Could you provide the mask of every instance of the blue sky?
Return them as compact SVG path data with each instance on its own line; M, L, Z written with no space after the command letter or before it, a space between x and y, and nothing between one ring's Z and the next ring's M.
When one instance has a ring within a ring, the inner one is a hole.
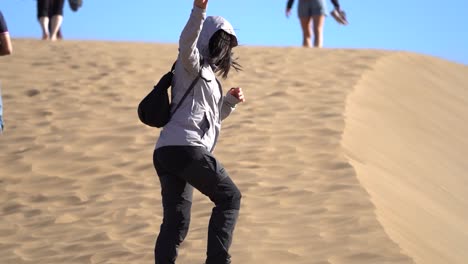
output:
M340 26L329 17L326 21L324 46L330 48L362 48L412 51L444 58L453 61L468 64L468 23L464 18L468 9L468 1L464 0L443 1L437 0L394 0L390 1L364 0L355 1L340 0L342 7L347 13L350 26ZM190 12L193 2L189 0L84 0L83 7L76 13L71 11L66 2L63 29L66 39L129 41L176 43ZM210 0L208 8L208 15L221 15L228 19L236 29L241 45L269 46L301 46L301 31L296 13L298 0L295 1L293 14L288 20L284 14L286 0ZM0 9L4 14L12 36L18 38L40 38L41 34L36 18L36 0L0 0ZM331 2L327 0L328 8L332 7Z

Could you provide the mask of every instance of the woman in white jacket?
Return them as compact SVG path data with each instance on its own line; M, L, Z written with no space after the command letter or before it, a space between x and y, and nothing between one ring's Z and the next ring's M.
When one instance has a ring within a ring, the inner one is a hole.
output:
M191 15L180 37L178 58L175 67L175 73L172 86L172 115L170 120L161 131L153 157L154 165L160 180L164 214L163 222L155 245L155 264L175 263L178 248L186 236L189 228L191 206L192 202L193 187L211 199L215 205L209 222L206 264L224 264L231 263L228 251L232 241L233 231L239 214L241 194L223 167L212 154L221 129L221 123L234 109L236 104L245 101L241 87L231 88L224 97L221 85L216 78L216 73L226 79L232 67L239 71L240 65L233 59L232 48L238 45L235 33L230 23L222 17L206 17L207 0L195 0ZM185 100L181 99L194 80L200 77ZM174 106L180 104L178 110L174 113Z

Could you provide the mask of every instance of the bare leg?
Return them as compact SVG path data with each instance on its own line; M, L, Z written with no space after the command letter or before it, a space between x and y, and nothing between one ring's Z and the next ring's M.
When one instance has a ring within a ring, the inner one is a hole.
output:
M300 19L303 35L303 47L311 47L311 17L301 17Z
M63 38L61 26L58 30L57 35L57 40L62 40ZM51 23L49 23L49 32L53 31L52 30ZM51 20L51 16L49 19Z
M42 34L42 39L45 40L49 39L49 18L47 17L40 17L39 20L40 26L41 24Z
M323 29L325 17L324 15L320 15L318 16L313 16L312 18L313 22L314 36L314 47L321 48L323 44Z
M50 36L51 41L53 41L57 40L57 34L61 26L63 20L63 16L59 15L56 15L52 17L51 22L51 38Z
M61 28L59 28L57 35L57 39L59 40L63 40L63 37Z

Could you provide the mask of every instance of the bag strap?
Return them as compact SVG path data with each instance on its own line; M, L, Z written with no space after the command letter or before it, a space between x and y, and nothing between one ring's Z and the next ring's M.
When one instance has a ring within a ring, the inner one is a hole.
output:
M200 71L198 75L192 82L190 86L183 96L179 103L177 105L172 114L173 115L174 115L180 106L181 106L185 99L194 87L197 82L201 77L201 68L200 66Z

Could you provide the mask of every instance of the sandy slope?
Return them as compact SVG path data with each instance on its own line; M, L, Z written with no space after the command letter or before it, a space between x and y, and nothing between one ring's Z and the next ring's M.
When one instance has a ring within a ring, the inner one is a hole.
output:
M403 247L408 254L414 258L417 263L468 263L468 138L468 67L432 58L407 54L396 54L380 60L372 72L366 74L349 98L347 106L347 124L344 136L344 144L349 150L349 156L360 180L371 196L377 208L378 219L383 223L390 236Z
M0 139L0 263L152 263L154 241L161 219L161 204L159 184L152 165L152 150L159 130L145 127L138 122L135 110L138 101L174 60L177 50L175 45L125 43L81 42L48 43L30 40L14 40L15 56L0 60L0 77L2 81L7 129ZM356 119L368 117L350 106L363 95L355 94L347 101L349 93L368 90L365 80L381 67L414 69L412 62L389 59L393 53L367 50L307 50L300 48L268 48L240 47L237 52L245 69L223 82L226 89L235 84L244 88L248 100L224 124L223 133L215 154L223 163L243 193L242 209L232 249L234 263L337 263L411 263L432 249L423 243L432 234L405 234L408 227L423 228L421 223L438 229L422 215L411 219L404 215L411 209L397 211L386 208L378 201L393 202L394 208L410 204L404 199L393 200L391 192L374 193L381 187L369 185L357 171L365 175L369 170L357 161L361 156L360 147L368 127L345 125L345 109L351 125ZM212 205L208 199L196 192L194 199L192 223L189 235L182 247L178 264L202 264L205 251L206 229ZM428 208L443 206L449 216L440 219L445 225L454 224L453 229L462 233L463 222L455 222L457 212L467 211L466 202L449 206L453 191L423 201ZM448 188L456 187L462 191L461 176L448 175L436 183ZM424 185L425 178L415 178L415 185L406 185L403 194L412 194L418 188L427 193L433 185ZM421 61L420 67L432 62L457 68L461 81L465 81L466 68L426 57ZM462 147L460 143L460 152L437 156L438 160L445 162L449 156L463 172ZM467 98L455 96L457 90L448 90L439 97L447 106ZM374 149L386 157L379 160L394 169L390 154L378 149L377 142ZM421 156L416 159L427 164L427 169L436 163L432 156ZM439 81L445 83L446 76L427 75L427 82ZM454 130L446 128L447 137L456 142ZM405 185L404 177L396 175L394 181ZM464 237L451 242L461 247ZM449 110L459 111L466 116L466 107ZM444 141L434 140L434 144L444 148ZM394 86L389 80L381 88ZM386 94L377 92L376 101ZM416 150L407 153L417 157ZM456 252L443 252L462 257Z

